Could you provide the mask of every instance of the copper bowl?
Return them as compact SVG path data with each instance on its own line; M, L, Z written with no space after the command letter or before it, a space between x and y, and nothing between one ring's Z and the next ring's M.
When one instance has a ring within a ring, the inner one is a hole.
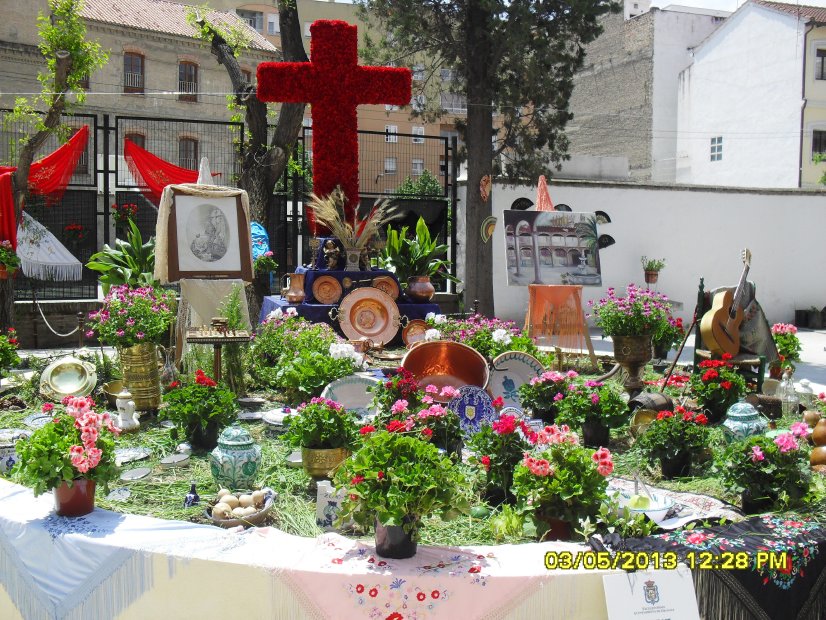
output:
M413 374L420 386L432 384L440 389L448 385L457 388L467 385L472 385L484 389L487 385L489 378L489 370L487 362L483 356L473 348L456 342L439 340L435 341L420 342L406 353L400 365ZM449 399L433 398L444 402Z

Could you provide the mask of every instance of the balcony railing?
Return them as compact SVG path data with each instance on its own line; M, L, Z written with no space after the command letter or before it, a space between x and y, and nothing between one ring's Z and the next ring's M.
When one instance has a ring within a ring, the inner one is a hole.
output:
M144 77L142 73L134 73L126 72L124 75L124 92L138 92L142 93L144 88Z
M197 101L198 83L195 81L183 81L179 80L179 100L186 101Z
M190 157L179 157L179 167L192 170L197 170L197 165L196 158Z

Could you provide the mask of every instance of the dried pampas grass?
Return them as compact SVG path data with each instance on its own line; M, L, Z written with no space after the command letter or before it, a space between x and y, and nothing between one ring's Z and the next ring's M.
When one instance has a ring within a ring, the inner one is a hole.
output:
M328 195L321 197L313 193L309 197L309 202L305 205L313 211L317 221L329 229L334 236L338 238L346 249L363 249L375 238L388 222L396 216L395 207L391 207L388 199L377 201L367 216L361 220L356 213L352 223L347 221L344 208L346 197L342 189L338 187Z

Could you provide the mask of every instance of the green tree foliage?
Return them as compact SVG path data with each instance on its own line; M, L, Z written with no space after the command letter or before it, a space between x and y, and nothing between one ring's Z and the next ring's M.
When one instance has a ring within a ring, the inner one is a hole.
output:
M440 197L444 195L444 189L439 179L428 170L426 168L422 174L414 178L409 176L397 187L393 195L397 197L419 196L423 197L434 196Z
M574 74L583 64L585 46L602 32L597 18L620 7L614 0L391 0L358 0L365 19L377 25L374 31L388 34L379 40L367 39L365 53L370 61L424 67L424 80L416 83L427 100L421 115L432 118L442 116L437 90L449 90L467 99L467 117L457 125L464 142L468 167L466 216L467 244L466 264L475 266L467 270L466 293L480 300L483 313L492 312L492 266L491 243L481 244L475 232L491 213L490 202L483 202L477 190L481 178L494 172L494 159L504 161L498 172L510 180L536 178L565 159L568 142L564 135L565 123L572 117L568 109ZM442 81L442 69L452 70L452 81Z

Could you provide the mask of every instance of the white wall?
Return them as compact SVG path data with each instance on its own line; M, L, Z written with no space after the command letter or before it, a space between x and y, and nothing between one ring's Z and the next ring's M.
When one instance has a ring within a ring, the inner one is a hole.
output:
M693 64L681 74L679 86L679 121L677 182L697 184L745 187L798 187L798 181L804 24L793 16L748 3L742 7L696 49ZM723 161L710 162L710 138L714 136L723 136Z
M676 177L678 75L691 63L690 48L698 45L720 26L723 17L681 11L677 9L654 11L654 30L652 110L651 180L657 182L674 182Z
M599 227L599 233L613 236L617 243L601 251L603 286L583 288L583 302L603 296L607 287L622 289L630 282L643 283L640 256L666 258L667 264L654 288L685 306L679 315L690 321L696 300L699 279L704 276L706 290L737 283L742 270L740 252L746 246L753 252L749 279L757 284L757 297L770 322L792 322L794 309L826 306L826 294L821 271L826 265L826 242L822 239L826 225L826 191L786 191L648 186L635 184L554 181L549 189L553 204L565 203L575 211L604 210L613 222ZM507 286L503 214L517 198L526 197L535 200L535 187L515 187L495 184L492 192L493 214L499 219L492 239L493 247L495 310L497 316L523 322L527 308L527 287Z

